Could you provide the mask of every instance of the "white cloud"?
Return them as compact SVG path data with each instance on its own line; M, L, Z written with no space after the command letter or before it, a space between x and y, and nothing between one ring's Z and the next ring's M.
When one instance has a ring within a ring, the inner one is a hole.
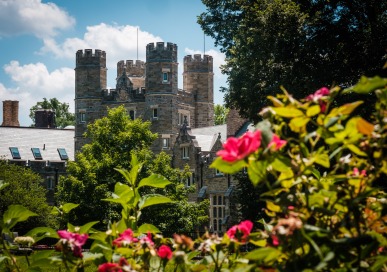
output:
M139 27L127 25L124 26L110 25L101 22L101 24L87 27L87 30L82 39L78 38L68 38L61 44L56 43L54 39L49 38L44 40L44 46L41 50L42 53L50 52L59 58L75 59L75 53L80 49L100 49L106 52L107 56L107 65L108 69L116 70L117 61L130 59L134 61L137 57L137 28L138 30L138 58L145 61L145 48L148 43L163 41L160 37L154 35L148 32L140 30Z
M19 117L20 125L24 126L28 126L32 123L29 117L29 109L39 101L42 101L44 97L48 99L51 98L57 98L60 102L64 102L70 104L70 111L74 112L74 84L75 80L74 69L63 67L50 72L44 64L40 63L22 65L17 61L11 61L10 63L4 66L4 70L7 75L9 75L13 83L18 87L13 89L11 88L7 88L2 84L0 82L0 97L1 101L8 100L19 100Z
M41 38L53 37L57 32L58 30L71 28L75 23L75 19L72 17L65 11L53 3L41 3L41 0L2 0L0 3L0 36L2 35L6 36L24 34L31 34Z

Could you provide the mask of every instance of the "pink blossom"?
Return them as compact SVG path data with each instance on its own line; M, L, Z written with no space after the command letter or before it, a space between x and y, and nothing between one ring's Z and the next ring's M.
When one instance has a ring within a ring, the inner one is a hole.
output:
M65 230L60 230L57 232L61 240L60 240L63 244L67 244L70 247L73 252L74 257L82 257L82 248L80 248L84 245L88 238L88 234L84 234L72 233Z
M113 245L117 245L119 247L123 245L124 246L128 245L133 242L137 242L139 240L133 236L133 231L129 228L122 233L121 233L119 238L118 238L113 241Z
M239 138L232 137L228 138L226 142L222 145L224 149L217 152L217 155L221 157L225 161L229 162L233 162L244 159L246 157L257 150L260 146L261 142L261 133L258 129L257 131L253 132L248 131L243 135Z
M171 259L172 257L172 252L170 248L171 247L169 247L165 245L161 245L157 252L158 256L163 259Z
M366 170L363 169L360 173L359 170L359 169L355 167L353 170L353 176L359 177L358 176L362 177L366 176Z
M287 141L283 140L282 140L275 134L274 133L271 141L268 146L268 147L272 147L273 145L274 149L274 150L278 150L284 146L285 144L286 146Z
M279 240L277 236L275 235L271 235L272 242L273 246L278 246L279 244Z
M322 97L327 96L331 93L330 92L328 88L324 87L322 87L322 88L318 90L313 94L310 95L306 97L306 100L311 101L318 102Z
M152 237L150 232L148 232L148 234L140 239L140 242L142 245L153 246L154 244L153 240L152 242Z
M124 257L121 257L118 264L116 263L107 263L101 264L98 268L98 272L118 272L129 271L133 271L129 265L127 261Z
M251 221L247 220L246 221L242 221L239 225L235 225L228 230L227 233L227 234L230 239L237 240L241 242L245 242L250 234L251 231L253 227L253 223Z

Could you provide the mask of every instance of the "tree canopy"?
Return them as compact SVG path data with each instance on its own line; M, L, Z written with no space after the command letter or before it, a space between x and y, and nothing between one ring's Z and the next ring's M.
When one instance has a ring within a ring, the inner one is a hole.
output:
M124 107L120 107L108 110L108 115L88 125L86 136L91 139L90 144L84 145L81 152L76 155L76 161L68 163L68 175L59 182L57 197L59 203L75 203L80 205L70 213L69 221L78 225L93 221L100 221L100 227L120 218L120 207L101 200L110 197L117 182L125 183L125 178L116 169L131 169L131 157L133 152L141 162L145 162L140 176L145 177L152 173L163 175L177 186L181 182L183 173L179 170L170 167L170 157L164 153L155 156L149 148L158 135L150 132L150 122L145 122L140 119L131 120ZM194 204L188 203L186 199L179 198L180 190L168 187L166 191L156 191L167 195L177 203L160 207L166 213L175 214L174 220L178 220L177 216L183 213L182 209L196 209ZM168 223L166 217L156 209L145 213L146 218L152 218L152 222L162 230L167 226L171 226L172 222Z
M75 114L70 112L69 111L69 104L60 102L56 98L52 98L48 100L45 98L43 98L43 101L37 102L37 104L30 108L30 114L29 116L32 120L34 124L35 122L35 111L39 109L50 109L54 111L55 111L55 116L56 126L59 128L63 128L70 125L75 125Z
M300 98L323 86L341 85L348 86L356 82L360 75L380 75L387 73L382 68L386 59L387 31L386 1L363 0L348 1L338 0L329 1L281 0L202 0L208 9L197 18L206 35L214 38L216 43L226 55L226 63L222 70L228 77L229 88L222 88L227 107L239 109L242 116L255 120L259 119L257 114L266 103L268 95L276 93L281 85Z
M18 224L14 231L18 231L24 233L31 228L45 225L54 227L55 223L54 217L50 216L51 208L46 201L46 190L42 185L42 180L40 176L29 169L16 165L10 164L3 160L0 160L0 180L9 185L0 191L0 214L4 213L10 205L22 205L31 211L37 214L39 216L32 217L25 222Z
M223 105L217 104L214 106L215 124L216 125L221 125L226 123L226 118L229 111L230 110Z

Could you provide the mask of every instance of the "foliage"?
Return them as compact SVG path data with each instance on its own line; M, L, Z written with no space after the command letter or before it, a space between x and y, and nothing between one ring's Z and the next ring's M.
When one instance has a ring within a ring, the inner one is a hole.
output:
M261 120L257 114L267 103L266 96L276 93L281 84L288 87L298 99L304 97L308 91L319 87L336 85L347 86L353 85L361 74L369 76L386 73L382 68L386 57L387 37L387 18L385 14L387 3L383 1L366 0L346 1L339 0L331 1L275 0L202 0L208 9L198 17L198 22L206 34L214 38L216 43L226 55L226 62L222 72L228 76L229 88L224 88L226 107L238 109L243 117L256 121Z
M234 174L242 170L246 171L252 184L261 185L265 190L260 197L266 204L265 211L270 220L261 220L259 228L253 229L253 222L246 220L230 228L223 237L207 234L195 240L183 235L174 235L172 239L161 236L155 226L140 222L142 212L152 206L168 203L172 200L156 193L144 194L141 188L150 187L157 189L166 188L172 184L161 175L153 174L144 178L140 177L141 169L145 164L132 157L130 170L117 169L125 178L116 184L112 196L103 200L119 204L122 208L121 219L110 224L105 232L92 229L96 222L91 222L78 227L68 223L66 231L55 231L46 227L35 229L26 234L36 241L45 237L59 239L55 251L40 252L31 256L30 271L37 271L48 263L55 265L64 264L66 271L82 271L94 262L100 272L117 271L337 271L387 271L387 224L385 183L387 171L386 146L387 122L387 80L379 77L369 78L363 77L354 88L342 89L338 87L330 89L322 88L304 99L296 100L284 90L282 94L269 98L273 105L265 109L262 113L265 120L257 124L255 131L238 138L229 138L212 166L227 174ZM336 106L334 102L338 96L351 91L367 94L373 91L377 98L374 114L366 120L355 114L357 108L365 106L361 101ZM11 205L0 219L1 233L10 233L15 225L36 214L19 205ZM0 256L0 265L6 261L11 268L18 268L18 263L11 253L11 246L1 238L2 252ZM93 241L89 252L79 251L85 242L85 237ZM252 151L248 143L253 143L257 148ZM0 183L0 188L5 189L4 183Z
M229 111L230 110L223 105L217 104L214 106L215 124L216 125L222 125L226 123L226 118Z
M67 103L63 103L59 101L55 98L52 98L48 100L45 98L43 98L43 101L37 102L38 103L30 108L30 114L29 116L32 120L34 124L35 122L35 111L39 109L50 109L54 111L55 111L55 122L57 127L60 128L65 128L66 126L75 125L75 114L69 112L69 106Z
M28 221L18 225L14 230L24 234L30 228L42 225L55 226L55 222L54 218L50 216L50 207L46 201L46 190L42 185L42 180L40 176L29 169L16 165L10 164L3 160L0 160L0 180L7 184L4 190L0 190L0 214L2 214L6 211L8 206L13 205L21 205L37 214L37 216L29 219Z
M101 199L108 198L117 182L124 182L123 176L115 170L115 168L130 169L131 156L135 154L140 160L145 162L140 176L159 174L164 176L177 187L168 186L166 190L142 188L144 193L153 193L164 194L174 200L174 203L150 209L143 214L143 219L156 225L162 230L177 232L181 226L181 231L192 231L195 226L199 225L206 219L205 204L189 203L185 197L187 193L183 187L179 185L185 173L171 167L171 159L166 153L161 153L156 156L150 151L150 147L156 136L150 130L150 122L144 122L139 119L131 120L124 107L109 109L107 117L99 119L94 123L89 125L86 135L90 138L91 142L82 148L82 152L77 154L77 161L68 163L69 175L60 181L57 194L59 203L79 203L79 208L73 210L66 219L77 224L85 224L90 221L100 221L99 228L104 227L110 222L116 220L120 217L120 208L117 204L101 201ZM179 224L173 224L180 220Z

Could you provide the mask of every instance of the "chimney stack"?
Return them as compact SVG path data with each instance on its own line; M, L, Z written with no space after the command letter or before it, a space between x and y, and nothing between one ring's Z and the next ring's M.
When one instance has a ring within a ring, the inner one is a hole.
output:
M35 127L38 128L56 128L55 115L55 111L48 109L40 109L35 111Z
M18 118L19 102L20 101L16 101L6 100L4 101L3 102L3 121L2 126L7 126L18 127L20 126Z

